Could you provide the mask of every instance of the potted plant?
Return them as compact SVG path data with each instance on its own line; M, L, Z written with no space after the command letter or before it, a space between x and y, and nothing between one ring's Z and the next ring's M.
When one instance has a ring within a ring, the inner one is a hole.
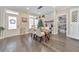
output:
M1 26L0 29L0 34L1 32L2 31L4 30L4 27Z

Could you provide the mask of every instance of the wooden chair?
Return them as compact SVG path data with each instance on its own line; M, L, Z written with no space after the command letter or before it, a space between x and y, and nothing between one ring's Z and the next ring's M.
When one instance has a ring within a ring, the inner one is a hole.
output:
M38 40L40 42L44 41L43 40L43 36L45 35L43 31L42 33L39 28L38 30L37 28L36 33L36 40Z
M46 43L50 38L50 37L48 33L47 32L43 32L45 33L44 40Z

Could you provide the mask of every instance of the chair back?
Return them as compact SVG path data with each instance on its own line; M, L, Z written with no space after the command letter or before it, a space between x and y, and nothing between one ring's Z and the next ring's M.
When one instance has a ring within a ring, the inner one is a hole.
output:
M39 29L36 30L36 35L39 36L41 36L41 30Z

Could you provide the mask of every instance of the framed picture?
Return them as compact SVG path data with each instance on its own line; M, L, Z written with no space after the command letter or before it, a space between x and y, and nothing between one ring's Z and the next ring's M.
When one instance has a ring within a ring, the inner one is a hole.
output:
M22 22L27 22L27 18L26 17L22 17Z

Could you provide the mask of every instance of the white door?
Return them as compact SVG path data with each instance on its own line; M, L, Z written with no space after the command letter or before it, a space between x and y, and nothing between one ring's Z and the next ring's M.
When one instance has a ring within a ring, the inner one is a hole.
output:
M69 30L70 34L69 34L72 38L79 39L79 9L71 9L70 12L70 24L69 25L70 29Z

